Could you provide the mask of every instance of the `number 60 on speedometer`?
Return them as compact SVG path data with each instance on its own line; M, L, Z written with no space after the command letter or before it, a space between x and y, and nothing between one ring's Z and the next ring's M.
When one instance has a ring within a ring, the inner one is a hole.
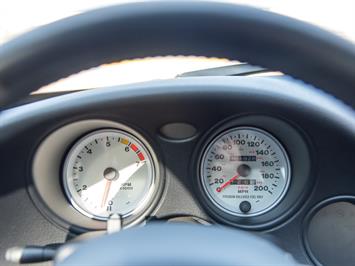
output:
M223 132L214 138L203 153L200 168L200 175L202 186L208 198L215 206L223 211L236 216L255 216L267 212L276 206L286 194L290 181L290 165L287 153L279 141L266 131L252 127L236 127Z

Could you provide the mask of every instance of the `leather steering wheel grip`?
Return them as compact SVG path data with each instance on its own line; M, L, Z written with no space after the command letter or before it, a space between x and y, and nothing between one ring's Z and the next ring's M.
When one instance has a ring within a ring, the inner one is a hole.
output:
M85 69L120 60L153 56L176 55L200 55L235 59L286 73L318 87L355 108L355 76L354 72L355 60L355 48L351 43L311 25L286 17L249 7L211 2L173 2L169 1L128 4L104 8L67 18L39 28L7 43L0 47L0 105L10 104L38 88ZM62 261L57 261L57 265L218 265L297 265L292 257L270 242L248 232L211 227L172 224L166 225L161 224L132 229L80 244L73 254Z
M150 2L121 5L104 8L67 18L39 28L7 43L0 48L0 105L9 104L35 90L68 75L106 63L128 59L151 56L176 55L199 55L220 57L244 61L274 70L278 70L316 86L354 107L355 103L355 75L354 71L355 61L355 50L354 45L336 36L309 24L279 15L249 7L211 2L169 1L165 2Z
M227 265L233 266L260 265L280 265L284 266L299 265L292 256L281 249L271 242L248 232L221 227L184 224L155 223L141 228L128 229L114 234L101 237L80 244L61 248L58 253L55 266L84 265L123 265L127 266L146 265L163 266L170 265L193 266L202 265L206 266Z

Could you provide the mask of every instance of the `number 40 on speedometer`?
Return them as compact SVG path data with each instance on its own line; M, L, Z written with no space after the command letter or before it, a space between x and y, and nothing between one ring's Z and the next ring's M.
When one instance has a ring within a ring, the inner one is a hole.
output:
M236 216L254 216L259 215L268 211L275 207L282 199L285 195L290 182L290 164L286 151L277 139L264 130L252 127L236 127L223 132L214 138L203 153L200 168L200 176L203 188L209 199L215 206L223 211Z

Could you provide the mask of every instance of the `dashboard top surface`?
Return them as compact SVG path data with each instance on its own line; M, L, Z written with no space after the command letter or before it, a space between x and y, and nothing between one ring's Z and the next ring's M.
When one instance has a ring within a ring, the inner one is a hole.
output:
M4 174L13 182L5 182L0 191L2 197L0 203L4 206L14 200L20 200L31 206L28 211L33 222L27 228L41 220L49 231L55 227L59 234L46 241L35 231L21 239L16 237L10 241L11 234L3 229L2 246L8 243L59 241L86 230L84 226L62 217L57 211L50 208L38 188L38 179L34 178L33 161L44 143L54 135L52 143L58 142L57 148L50 151L50 144L46 149L46 154L55 164L45 164L48 171L44 178L59 179L64 157L78 138L95 129L118 127L124 125L139 133L149 144L156 154L161 178L165 181L158 196L149 210L150 219L164 220L181 216L194 216L211 223L218 223L249 230L261 230L267 237L271 237L300 261L306 263L310 261L303 239L305 217L316 204L332 197L353 195L355 169L350 162L354 160L355 118L351 109L332 97L302 83L286 78L226 77L202 77L150 82L70 94L6 110L1 113L1 134L0 144L7 157L2 156ZM263 218L251 218L247 221L225 215L206 202L198 182L198 166L203 148L219 131L238 126L252 126L266 130L280 141L289 155L293 174L288 195L273 211ZM162 127L174 123L191 125L195 130L191 137L178 141L169 139L162 134ZM9 211L8 217L1 222L3 226L10 224L21 229L23 216L14 211ZM85 124L85 121L108 121L107 124L93 124L84 130L80 125L74 135L71 125ZM86 226L92 229L102 224L96 223ZM62 189L59 180L57 189Z

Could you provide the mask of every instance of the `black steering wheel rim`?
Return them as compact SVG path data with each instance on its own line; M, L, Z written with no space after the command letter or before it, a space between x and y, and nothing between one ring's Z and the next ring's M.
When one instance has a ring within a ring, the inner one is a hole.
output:
M73 243L61 248L57 254L55 262L57 266L84 265L123 265L127 266L146 265L162 266L167 265L195 266L202 265L210 266L221 265L239 266L252 265L302 266L291 255L283 250L270 240L244 231L215 226L207 226L192 224L155 222L147 225L143 228L135 228L77 244Z
M109 7L65 19L37 29L18 38L0 47L0 106L10 104L38 88L85 69L121 60L151 56L178 55L199 55L235 59L266 67L274 70L278 70L309 83L336 97L351 106L355 108L355 95L354 91L355 79L353 68L355 64L355 48L351 43L311 25L285 17L253 8L219 3L181 1L183 2L152 2ZM285 255L281 251L280 256Z
M0 105L8 104L43 86L77 72L106 63L128 59L152 56L177 55L198 55L220 57L240 60L283 72L318 87L353 107L355 106L355 92L353 88L355 81L353 67L355 63L355 50L354 45L334 35L306 23L268 12L249 7L209 2L172 2L152 2L112 6L61 20L34 30L0 47Z

